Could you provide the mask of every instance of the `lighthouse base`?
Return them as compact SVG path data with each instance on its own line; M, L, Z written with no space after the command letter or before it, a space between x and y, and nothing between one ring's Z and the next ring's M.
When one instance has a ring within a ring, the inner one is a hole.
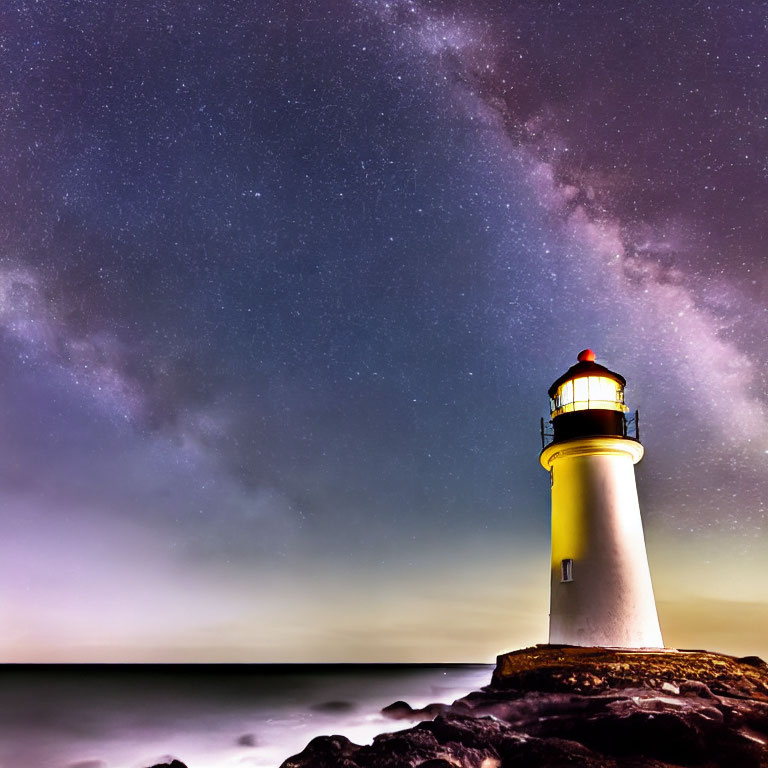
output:
M660 649L664 647L658 621L655 616L648 618L647 626L627 625L626 617L623 613L613 622L607 621L605 617L601 617L599 626L592 626L579 620L584 617L550 616L549 644L555 646L598 647L632 649Z

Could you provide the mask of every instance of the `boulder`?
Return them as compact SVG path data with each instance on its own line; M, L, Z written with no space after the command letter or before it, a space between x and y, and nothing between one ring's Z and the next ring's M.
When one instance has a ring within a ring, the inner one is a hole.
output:
M179 760L173 759L170 763L166 763L156 764L149 768L187 768L187 766Z
M449 709L449 705L441 703L431 703L420 709L415 709L403 701L399 700L381 709L381 713L393 719L403 719L418 720L426 718L433 718Z

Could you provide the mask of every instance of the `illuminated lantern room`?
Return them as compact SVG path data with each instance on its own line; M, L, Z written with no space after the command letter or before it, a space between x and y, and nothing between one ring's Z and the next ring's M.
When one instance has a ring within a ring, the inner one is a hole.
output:
M578 362L554 382L549 390L551 418L554 442L582 437L601 435L627 438L627 407L624 402L624 389L627 381L620 375L595 362L595 353L588 349L579 353Z

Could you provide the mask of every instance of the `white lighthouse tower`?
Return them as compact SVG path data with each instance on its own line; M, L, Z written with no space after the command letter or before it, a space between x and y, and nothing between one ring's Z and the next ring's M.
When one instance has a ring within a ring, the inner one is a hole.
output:
M633 468L645 453L635 431L635 437L628 436L624 396L625 378L596 363L593 351L584 349L578 356L578 363L557 379L549 390L552 433L546 436L542 423L542 442L553 436L551 443L544 445L539 459L551 477L552 523L551 599L549 643L584 646L637 647L663 647L649 569Z

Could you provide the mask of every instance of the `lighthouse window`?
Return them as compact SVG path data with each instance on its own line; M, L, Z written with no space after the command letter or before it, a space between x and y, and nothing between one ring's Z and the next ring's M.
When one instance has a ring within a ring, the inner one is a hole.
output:
M565 382L558 388L553 399L552 415L556 416L562 413L590 409L597 409L625 411L623 387L616 381L606 376L589 376L576 378Z
M611 401L615 403L617 393L618 383L606 377L592 377L589 379L590 385L590 399L595 400Z
M567 381L561 386L556 394L555 400L556 402L556 409L564 411L569 410L573 410L572 404L573 402L573 381Z
M573 384L574 386L574 400L575 408L578 410L588 407L589 397L589 378L579 378L574 380Z
M561 560L561 582L569 582L573 581L573 559L568 558Z

